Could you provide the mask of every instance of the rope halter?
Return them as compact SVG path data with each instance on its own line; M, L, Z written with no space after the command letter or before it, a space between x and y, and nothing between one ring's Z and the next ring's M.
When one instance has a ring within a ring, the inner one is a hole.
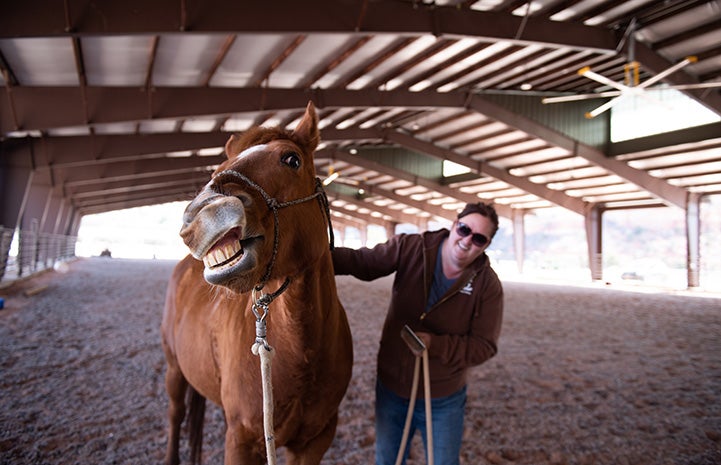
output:
M265 272L259 283L253 289L260 292L269 279L277 256L279 240L279 219L278 210L287 207L303 203L317 198L320 206L327 220L330 239L330 249L333 250L334 246L334 237L330 214L329 202L320 179L315 177L315 190L313 194L297 199L284 202L278 202L278 200L272 197L259 185L240 172L233 170L224 170L213 177L212 182L216 185L228 180L236 181L239 180L246 184L257 191L262 196L268 207L273 213L274 221L274 235L272 255ZM268 294L261 294L262 303L266 306L287 288L290 278L286 278L286 281L276 293L269 294L270 298L267 298Z

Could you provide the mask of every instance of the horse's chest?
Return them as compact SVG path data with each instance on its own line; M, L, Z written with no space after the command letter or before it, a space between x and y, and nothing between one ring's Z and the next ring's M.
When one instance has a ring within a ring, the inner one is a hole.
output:
M255 341L255 334L244 334L238 333L235 337L225 332L214 334L211 338L213 361L219 373L219 377L222 385L227 386L236 385L243 389L253 390L256 385L259 390L262 385L260 356L253 354L252 348ZM290 336L283 336L273 337L269 336L268 341L273 353L271 360L272 381L275 389L282 394L286 391L294 392L303 388L309 379L314 377L315 369L313 361L315 352L308 348L297 338Z
M246 426L251 428L262 423L263 407L263 382L260 357L251 353L251 346L238 348L239 352L234 357L226 356L221 358L220 379L221 404L226 412L230 411L237 412ZM271 384L275 415L279 418L283 418L287 426L291 424L297 425L302 422L305 409L315 404L313 389L318 389L314 382L316 370L304 357L280 347L273 347L274 354L271 360Z

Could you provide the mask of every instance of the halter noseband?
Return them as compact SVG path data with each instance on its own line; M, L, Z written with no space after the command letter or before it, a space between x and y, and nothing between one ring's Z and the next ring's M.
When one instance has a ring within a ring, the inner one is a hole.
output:
M279 238L279 221L278 210L290 206L300 204L313 199L317 197L321 208L327 219L330 239L330 249L333 250L334 246L334 237L330 214L329 203L320 178L315 177L315 192L308 196L294 200L283 202L279 202L268 194L262 187L241 173L234 170L225 170L212 177L213 184L220 178L230 178L239 179L260 193L269 209L272 210L274 217L274 239L272 255L265 272L259 283L254 287L254 291L260 292L270 277L275 261L278 250ZM290 282L290 277L286 279L282 286L275 293L262 295L261 299L265 299L264 303L268 304L285 290Z

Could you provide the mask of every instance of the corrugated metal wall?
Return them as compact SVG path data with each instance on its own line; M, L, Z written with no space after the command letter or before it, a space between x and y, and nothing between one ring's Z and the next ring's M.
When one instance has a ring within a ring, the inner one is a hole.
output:
M536 95L532 96L501 94L484 94L484 98L515 112L556 130L579 141L605 151L607 142L610 138L610 112L606 112L592 119L587 119L584 115L604 103L605 99L596 99L583 101L552 104L541 104L541 97Z
M443 164L442 160L426 155L400 148L390 147L385 147L381 148L366 148L362 149L363 157L391 167L399 169L429 179L438 179L442 176Z

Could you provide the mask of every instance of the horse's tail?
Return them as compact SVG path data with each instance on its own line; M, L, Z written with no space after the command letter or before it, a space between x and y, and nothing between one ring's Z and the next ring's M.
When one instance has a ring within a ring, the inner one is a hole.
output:
M191 463L195 465L201 464L202 456L202 449L203 429L206 399L190 385L187 393L189 410L187 421L187 425L189 433L190 451L190 455Z

